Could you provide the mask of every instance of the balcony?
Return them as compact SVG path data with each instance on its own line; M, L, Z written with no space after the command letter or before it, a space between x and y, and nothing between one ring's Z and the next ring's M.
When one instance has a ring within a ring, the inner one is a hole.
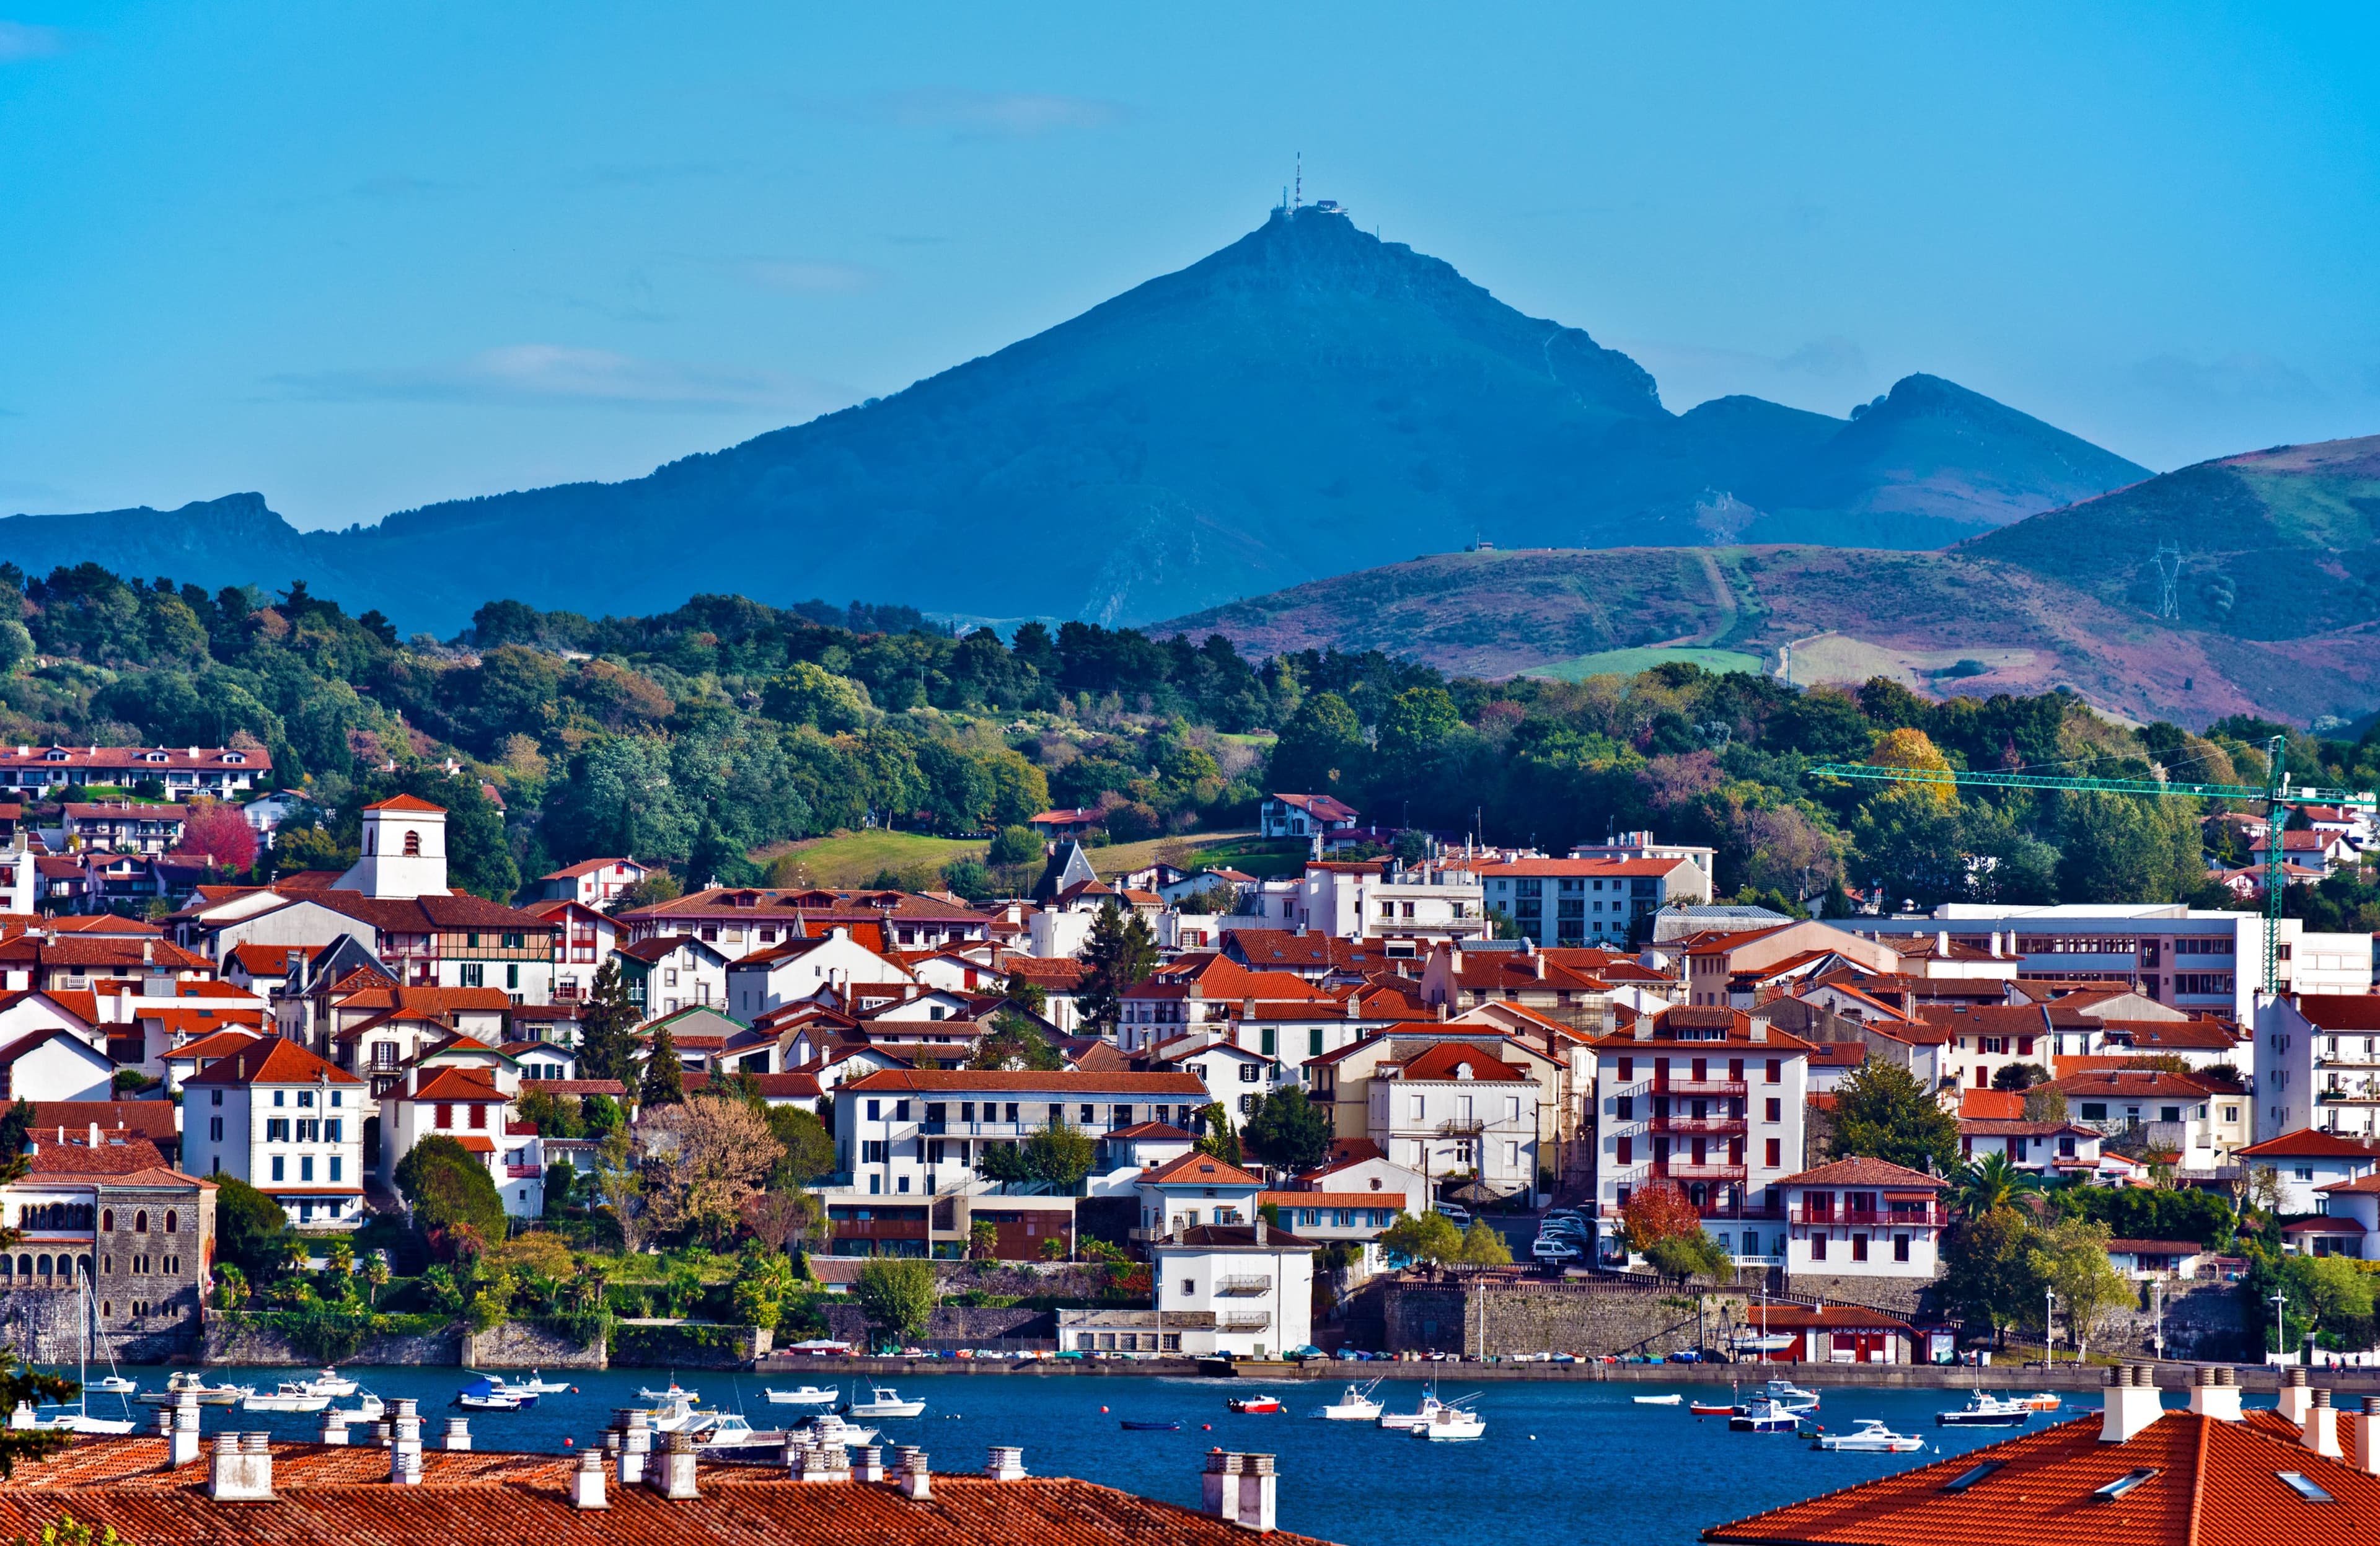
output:
M924 1219L915 1220L834 1220L829 1227L836 1239L924 1240L929 1238L929 1225Z
M1744 1097L1748 1092L1747 1081L1720 1079L1688 1080L1673 1079L1663 1081L1657 1079L1652 1087L1653 1093L1689 1097Z
M1484 1131L1487 1125L1484 1120L1476 1118L1458 1118L1440 1122L1435 1130L1439 1136L1452 1137L1476 1136Z
M1730 1163L1720 1160L1699 1163L1674 1160L1654 1163L1650 1167L1655 1178L1682 1181L1707 1181L1742 1183L1747 1177L1747 1167L1742 1163Z
M950 1130L951 1123L941 1120L928 1120L918 1124L918 1132L929 1136L945 1136Z
M505 1168L507 1177L512 1179L530 1179L539 1178L543 1173L537 1165L506 1162Z
M1271 1293L1272 1278L1268 1275L1226 1276L1217 1280L1214 1291L1219 1298L1245 1298L1259 1297Z
M1269 1326L1271 1318L1269 1312L1258 1311L1251 1312L1232 1311L1220 1313L1217 1316L1217 1329L1225 1332L1246 1333L1266 1331Z
M1855 1227L1921 1227L1939 1226L1946 1221L1943 1210L1932 1205L1904 1211L1841 1208L1821 1211L1798 1208L1790 1210L1789 1222L1819 1226L1846 1226Z
M1647 1129L1654 1134L1728 1136L1742 1136L1748 1131L1747 1118L1735 1117L1671 1117L1651 1118Z

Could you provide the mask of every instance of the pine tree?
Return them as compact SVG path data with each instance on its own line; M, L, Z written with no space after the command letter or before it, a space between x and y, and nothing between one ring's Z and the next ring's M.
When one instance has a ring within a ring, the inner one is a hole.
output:
M1151 975L1157 963L1156 943L1148 924L1136 912L1127 912L1111 901L1103 904L1092 926L1083 958L1088 969L1077 992L1077 1009L1086 1023L1103 1030L1111 1029L1120 1018L1123 992Z
M682 1103L684 1098L682 1069L670 1030L665 1022L654 1033L648 1050L639 1093L640 1104L647 1108Z
M625 1084L636 1079L633 1031L640 1017L628 994L617 961L606 961L596 974L588 1009L580 1021L579 1066L582 1078L621 1081Z

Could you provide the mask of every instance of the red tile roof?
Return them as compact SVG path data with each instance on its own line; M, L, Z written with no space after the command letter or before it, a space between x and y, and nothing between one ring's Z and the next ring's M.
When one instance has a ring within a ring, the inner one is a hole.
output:
M2122 1443L2102 1443L2097 1413L1706 1530L1706 1541L1785 1546L1979 1546L2083 1540L2120 1540L2127 1546L2204 1546L2210 1542L2289 1541L2293 1546L2362 1546L2380 1508L2380 1480L2303 1449L2294 1429L2261 1411L2236 1422L2174 1410ZM2298 1473L2336 1502L2311 1502L2280 1478ZM2101 1490L2131 1477L2138 1482L2115 1497Z
M1401 1191L1361 1192L1344 1191L1268 1190L1259 1194L1257 1202L1275 1204L1282 1208L1302 1207L1342 1209L1387 1209L1402 1212L1405 1204L1405 1194Z
M1943 1190L1947 1183L1936 1178L1873 1157L1855 1156L1840 1159L1783 1178L1773 1185L1813 1187L1876 1187L1900 1190Z
M184 1081L186 1085L238 1087L254 1084L303 1084L322 1081L341 1085L359 1085L364 1081L290 1041L275 1037L261 1057L253 1052L240 1053L221 1059Z
M2380 1030L2380 994L2361 995L2301 995L2295 1000L2297 1009L2313 1025L2328 1031L2361 1031Z
M445 815L446 808L408 794L399 794L383 800L367 804L361 809Z
M982 1091L1072 1096L1114 1094L1145 1096L1197 1097L1203 1105L1207 1090L1197 1077L1188 1073L1118 1072L1089 1070L1025 1071L946 1070L888 1069L866 1074L841 1086L839 1093L890 1094L952 1093Z
M2367 1144L2320 1130L2309 1129L2276 1137L2234 1151L2236 1158L2291 1157L2305 1158L2350 1158L2369 1163L2380 1161L2380 1153Z
M109 1141L105 1129L97 1147L87 1144L88 1129L77 1129L69 1125L64 1143L55 1139L55 1127L45 1132L37 1129L30 1132L32 1149L29 1154L30 1175L123 1176L141 1171L169 1168L157 1144L146 1138L131 1138L120 1143Z
M2199 1101L2216 1092L2216 1087L2204 1078L2162 1070L2121 1069L2094 1069L2054 1079L2046 1087L2063 1091L2070 1098L2132 1099L2168 1097Z
M165 1101L30 1102L33 1113L28 1129L37 1140L44 1130L54 1133L62 1126L70 1136L79 1132L87 1136L90 1124L98 1123L103 1139L117 1133L157 1141L178 1141L179 1130L175 1123L178 1108Z
M1139 1178L1140 1183L1262 1187L1264 1178L1207 1153L1194 1152L1177 1157L1142 1174Z
M1439 1043L1402 1063L1402 1078L1411 1081L1532 1081L1528 1069L1500 1061L1476 1046L1456 1043Z

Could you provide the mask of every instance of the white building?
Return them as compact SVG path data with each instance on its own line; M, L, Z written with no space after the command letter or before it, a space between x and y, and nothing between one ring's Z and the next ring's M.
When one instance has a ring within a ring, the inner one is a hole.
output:
M1704 876L1703 895L1706 900L1715 892L1716 851L1713 847L1658 841L1650 830L1636 830L1618 834L1602 844L1573 844L1567 856L1575 860L1636 860L1685 861L1694 864Z
M2380 1152L2320 1129L2299 1129L2238 1150L2234 1158L2254 1170L2270 1168L2279 1185L2281 1214L2305 1214L2323 1211L2323 1189L2371 1176L2380 1165Z
M1953 942L1985 948L1993 933L2013 931L2022 978L2046 978L2135 985L2146 996L2171 1007L2251 1022L2262 969L2265 921L2261 913L2191 909L2179 904L2069 904L2043 907L1949 902L1927 916L1847 920L1857 934L1880 938L1947 932ZM2277 938L2277 971L2284 993L2363 995L2373 984L2373 943L2367 935L2307 934L2298 920L2283 919Z
M42 1103L64 1101L85 1102L112 1100L115 1066L104 1053L67 1029L54 1027L24 1034L0 1046L0 1105L18 1100Z
M1259 1214L1248 1225L1194 1226L1150 1246L1155 1306L1160 1312L1211 1313L1212 1331L1184 1333L1183 1353L1263 1359L1310 1344L1315 1241L1269 1227Z
M841 986L905 984L915 980L905 969L854 940L847 929L837 925L821 937L792 939L730 962L723 976L724 1001L729 1012L749 1021L783 1006L811 999Z
M365 1092L363 1081L288 1041L273 1038L255 1049L220 1058L183 1081L183 1169L197 1176L231 1175L275 1199L295 1226L350 1229L363 1223L362 1156Z
M2303 996L2264 1005L2256 1017L2253 1041L2254 1133L2260 1141L2311 1128L2353 1137L2380 1134L2380 996L2359 993Z
M334 883L334 889L355 891L378 899L403 899L446 895L445 809L417 797L402 794L364 806L361 812L361 852L357 864Z
M1331 796L1293 793L1274 793L1260 803L1258 817L1260 834L1268 839L1317 837L1334 831L1354 827L1361 816L1358 811Z
M1938 1238L1947 1219L1938 1196L1947 1187L1940 1179L1877 1159L1855 1156L1786 1177L1774 1187L1783 1197L1790 1238L1784 1263L1789 1282L1803 1277L1933 1279L1939 1272Z
M1786 1202L1778 1186L1803 1167L1810 1043L1738 1010L1682 1007L1594 1042L1597 1231L1602 1259L1617 1262L1627 1254L1620 1239L1620 1214L1639 1189L1666 1182L1679 1187L1738 1261L1767 1266L1784 1261Z
M1134 1183L1139 1204L1139 1223L1132 1237L1140 1240L1157 1239L1204 1225L1245 1225L1255 1219L1264 1185L1262 1177L1203 1153L1193 1151L1140 1172Z
M1621 946L1628 943L1638 923L1674 902L1708 902L1711 893L1708 875L1689 859L1522 859L1480 866L1478 873L1488 910L1510 919L1523 935L1542 946Z
M1458 859L1448 858L1405 866L1393 860L1308 862L1293 895L1281 899L1293 904L1291 925L1341 938L1406 942L1412 948L1402 953L1422 957L1435 942L1484 938L1493 926L1486 912L1479 876ZM1249 917L1247 923L1277 927L1274 921ZM1213 921L1229 926L1233 915L1221 915Z
M835 1132L841 1167L851 1174L853 1197L936 1196L951 1189L988 1185L978 1173L985 1153L993 1146L1021 1144L1045 1128L1059 1124L1082 1129L1094 1139L1149 1120L1186 1129L1208 1097L1205 1086L1188 1074L1154 1072L984 1071L963 1069L887 1069L847 1081L837 1091ZM1137 1166L1120 1174L1117 1186L1128 1188L1139 1172Z
M381 1097L381 1178L393 1187L396 1166L415 1146L432 1134L453 1139L486 1166L509 1217L536 1217L542 1214L542 1167L534 1135L511 1133L512 1100L487 1073L475 1069L448 1067L427 1069L408 1069L404 1085Z
M647 867L626 857L589 859L545 875L537 883L535 900L576 901L589 907L603 907L646 878Z
M1433 1045L1409 1059L1382 1062L1375 1068L1369 1087L1368 1137L1392 1162L1420 1171L1434 1185L1451 1177L1466 1177L1486 1195L1507 1196L1536 1190L1539 1166L1539 1085L1532 1070L1500 1060L1479 1046L1449 1042Z

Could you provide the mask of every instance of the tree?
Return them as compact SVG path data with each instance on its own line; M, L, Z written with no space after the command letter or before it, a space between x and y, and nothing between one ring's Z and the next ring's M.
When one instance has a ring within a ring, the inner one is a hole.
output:
M1011 1010L996 1011L991 1021L992 1031L978 1043L977 1050L965 1066L971 1069L1050 1071L1063 1068L1062 1057L1033 1023Z
M1021 1149L1034 1177L1069 1189L1086 1176L1094 1161L1094 1142L1082 1129L1057 1119L1026 1139Z
M2021 1092L2047 1081L2051 1076L2046 1069L2037 1063L2014 1063L2002 1066L1994 1073L1991 1083L1994 1090L2006 1092Z
M2056 1292L2057 1302L2067 1316L2079 1354L2086 1357L2090 1337L2115 1310L2136 1303L2135 1286L2115 1269L2107 1252L2110 1233L2105 1226L2083 1220L2067 1220L2034 1233L2027 1258L2036 1298L2044 1289Z
M700 1094L652 1111L640 1124L649 1157L647 1193L656 1226L721 1249L733 1240L741 1223L743 1204L769 1173L782 1151L766 1119L741 1101L711 1094Z
M270 1278L285 1258L285 1243L290 1233L286 1214L280 1204L243 1180L225 1173L210 1178L217 1187L215 1228L218 1258L239 1267L251 1280Z
M577 1203L577 1174L575 1166L567 1156L557 1156L545 1166L542 1193L541 1216L550 1220L566 1216Z
M1925 731L1912 728L1893 729L1878 738L1864 760L1872 766L1936 773L1950 773L1950 764ZM1955 785L1946 779L1940 783L1908 787L1921 789L1945 809L1956 808L1958 799Z
M2028 1262L2032 1230L2013 1208L2002 1206L1969 1216L1952 1226L1944 1237L1942 1292L1947 1301L1966 1322L1987 1324L1997 1343L2007 1327L2031 1302L2034 1285Z
M503 1202L485 1165L453 1137L435 1133L419 1140L396 1166L394 1178L425 1239L449 1255L483 1249L488 1243L504 1239L506 1226Z
M1961 1216L1972 1218L1996 1210L2012 1208L2019 1197L2038 1188L2037 1178L2015 1166L2004 1153L1995 1153L1953 1173L1952 1206Z
M1042 985L1018 972L1012 971L1003 982L1002 995L1005 1001L1034 1016L1045 1016L1048 1009L1048 992Z
M1715 1283L1732 1280L1735 1270L1733 1259L1710 1235L1697 1227L1692 1234L1670 1234L1654 1241L1644 1252L1648 1264L1660 1275L1675 1278L1682 1286L1696 1275L1707 1276Z
M977 1218L970 1222L967 1255L974 1260L992 1260L997 1254L998 1232L996 1224L990 1219Z
M2038 1122L2064 1122L2069 1118L2067 1098L2063 1091L2036 1084L2025 1092L2025 1120Z
M1086 1025L1112 1029L1120 1017L1122 996L1127 989L1150 976L1157 963L1156 943L1148 924L1136 912L1125 912L1111 901L1103 904L1093 924L1082 957L1087 968L1076 993L1077 1009Z
M638 1250L647 1232L643 1202L644 1180L627 1129L624 1126L608 1131L598 1151L600 1166L594 1180L621 1236L623 1250L632 1254Z
M741 1220L756 1242L773 1250L791 1250L795 1240L809 1237L824 1224L825 1211L819 1198L806 1190L771 1188L747 1196L739 1206Z
M771 1188L799 1187L835 1171L838 1157L834 1141L819 1117L795 1105L767 1105L761 1114L784 1154L771 1172Z
M1463 1237L1447 1217L1433 1211L1417 1215L1402 1213L1379 1237L1382 1250L1414 1262L1441 1263L1460 1260L1464 1246Z
M852 1294L873 1327L889 1334L892 1341L905 1344L925 1327L940 1298L936 1271L929 1262L915 1258L876 1258L861 1266Z
M648 1108L669 1105L684 1101L683 1069L669 1026L664 1022L656 1030L648 1045L639 1092L639 1105Z
M1290 1173L1306 1170L1320 1163L1328 1155L1334 1132L1329 1111L1310 1102L1302 1087L1292 1083L1275 1091L1264 1099L1250 1117L1243 1136L1245 1146L1265 1163Z
M2354 1261L2341 1256L2284 1256L2277 1265L2278 1287L2288 1297L2288 1309L2304 1321L2306 1330L2345 1331L2351 1323L2368 1323L2374 1310L2374 1279Z
M1621 1234L1631 1250L1642 1254L1661 1239L1699 1234L1703 1228L1699 1211L1676 1182L1659 1181L1634 1190L1621 1210Z
M580 1021L579 1069L584 1078L628 1082L636 1079L633 1030L641 1018L630 997L617 961L609 960L599 969L592 984L589 1005Z
M1044 857L1043 839L1029 827L1017 825L1002 827L995 835L988 851L987 862L996 869L1035 864Z
M1945 1173L1958 1165L1959 1137L1957 1121L1910 1072L1897 1064L1870 1056L1839 1089L1835 1116L1834 1156L1868 1155L1920 1172Z
M1463 1233L1457 1259L1465 1265L1483 1266L1511 1265L1513 1260L1508 1243L1501 1233L1482 1218L1475 1218Z
M182 836L174 855L188 860L203 861L216 870L244 873L253 866L257 852L256 833L238 808L205 796L196 796L188 803Z
M1211 1102L1199 1108L1194 1118L1198 1133L1195 1146L1198 1152L1236 1166L1244 1163L1240 1140L1231 1121L1228 1109L1220 1102Z
M2058 873L2059 900L2066 902L2170 901L2204 882L2200 832L2189 802L2085 791L2064 794Z
M1361 782L1369 754L1359 721L1344 698L1327 691L1307 698L1281 731L1269 767L1271 789L1292 792L1330 793Z
M33 1105L18 1096L0 1117L0 1165L14 1162L25 1153L30 1141L30 1128L35 1114Z
M1442 687L1424 686L1409 689L1394 697L1379 719L1377 741L1378 753L1390 763L1402 766L1415 766L1437 751L1440 743L1462 721L1452 697Z

